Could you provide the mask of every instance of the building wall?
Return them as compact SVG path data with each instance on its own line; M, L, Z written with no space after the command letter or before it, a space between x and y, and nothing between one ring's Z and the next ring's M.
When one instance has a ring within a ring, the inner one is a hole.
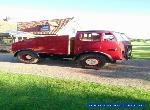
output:
M50 35L56 34L68 24L73 18L67 18L65 19L61 19L45 20L39 21L23 22L18 22L17 25L17 29L18 31L29 32L35 34L39 34L43 35L46 34L44 35L48 34L52 34Z
M75 37L77 31L79 31L81 29L80 26L76 20L77 19L75 19L71 21L65 26L64 27L64 28L60 30L57 34L60 35L69 35L71 37Z
M0 52L3 51L9 51L10 47L13 42L12 37L10 36L0 36Z

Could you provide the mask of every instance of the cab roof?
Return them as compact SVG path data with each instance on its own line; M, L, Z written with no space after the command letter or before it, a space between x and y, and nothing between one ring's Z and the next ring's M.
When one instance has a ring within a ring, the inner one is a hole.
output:
M115 31L103 30L88 30L84 31L76 31L80 33L81 32L82 33L95 32L105 32L106 33L111 32L115 32Z

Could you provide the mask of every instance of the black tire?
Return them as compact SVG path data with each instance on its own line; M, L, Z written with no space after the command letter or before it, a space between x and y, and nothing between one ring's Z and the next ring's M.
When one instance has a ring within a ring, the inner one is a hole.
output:
M104 56L96 54L84 54L86 55L82 55L79 59L80 65L83 67L81 68L94 69L99 69L103 67L106 63L106 58Z
M110 63L115 64L118 62L115 60L114 60Z
M21 52L17 53L17 59L21 62L31 64L37 63L39 60L40 59L37 54L31 51L19 51Z

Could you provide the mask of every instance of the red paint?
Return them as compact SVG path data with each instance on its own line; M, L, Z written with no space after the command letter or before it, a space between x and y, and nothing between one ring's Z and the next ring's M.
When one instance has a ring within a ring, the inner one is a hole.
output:
M27 49L42 53L55 54L68 54L68 46L69 36L65 35L67 36L52 36L40 37L28 39L23 41L17 42L13 44L12 45L12 51L15 52L19 50L22 50Z
M62 55L78 55L82 53L89 52L97 52L102 53L108 56L112 57L113 60L121 60L125 59L124 54L122 54L126 52L124 47L127 45L131 44L130 43L129 41L125 43L123 42L125 41L118 41L117 38L114 33L116 32L109 31L105 31L99 30L101 31L81 31L77 32L76 37L75 35L74 41L71 42L71 44L70 46L69 40L70 40L68 35L58 36L52 36L40 37L29 39L12 44L12 49L13 53L14 53L20 50L32 50L39 53L46 53L49 55L55 55L53 54ZM87 35L90 36L91 34L94 40L94 36L99 36L100 38L93 41L83 40L80 38ZM113 36L115 40L113 41L104 38L108 35L105 34L111 35ZM71 47L71 49L69 52L69 48L67 47ZM96 33L96 35L93 34L93 35L90 33Z

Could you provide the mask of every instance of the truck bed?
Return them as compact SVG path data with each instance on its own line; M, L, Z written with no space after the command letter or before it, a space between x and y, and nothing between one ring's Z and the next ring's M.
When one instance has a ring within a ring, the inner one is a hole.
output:
M63 54L65 55L69 53L68 50L69 52L69 47L68 49L69 43L69 36L65 35L66 36L53 36L41 37L35 38L36 42L36 47L35 45L34 51L43 52L45 52L49 54L59 54L63 55Z
M39 53L55 54L64 55L68 55L70 52L69 37L68 35L65 35L61 36L54 36L38 37L29 39L19 42L14 43L13 45L13 49L12 49L14 52L20 50L31 50L35 51ZM20 44L19 45L19 46L16 45Z

